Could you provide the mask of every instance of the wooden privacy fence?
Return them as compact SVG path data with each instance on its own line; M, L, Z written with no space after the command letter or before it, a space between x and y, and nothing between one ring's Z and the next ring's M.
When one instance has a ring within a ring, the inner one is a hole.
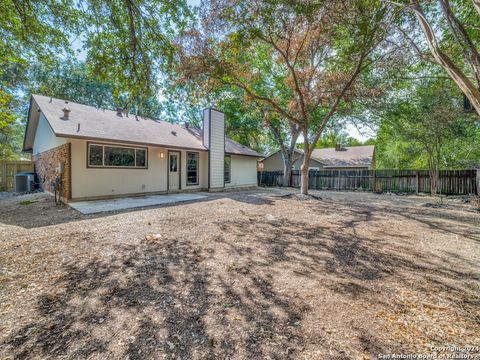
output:
M385 192L426 193L430 193L431 187L431 180L428 170L318 170L320 171L309 171L309 189L326 190L351 190ZM456 195L477 194L480 189L480 170L440 170L438 177L437 194ZM258 182L260 186L283 186L283 172L279 171L275 172L258 172ZM290 181L290 186L295 187L300 187L301 176L299 170L293 170Z
M10 161L0 160L0 191L13 191L15 186L15 175L20 172L34 172L34 166L32 161Z

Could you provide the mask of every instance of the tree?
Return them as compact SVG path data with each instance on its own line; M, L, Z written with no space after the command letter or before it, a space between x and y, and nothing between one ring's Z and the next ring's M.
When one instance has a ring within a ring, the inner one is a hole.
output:
M298 129L304 137L305 154L302 166L301 193L308 194L308 167L311 154L328 123L345 104L361 96L373 96L376 92L361 86L359 80L364 72L372 63L385 58L390 52L385 47L375 52L386 36L386 27L380 25L382 21L390 21L394 16L384 4L374 1L357 1L347 4L341 1L328 1L316 3L305 3L216 0L209 3L202 11L202 31L192 29L179 43L178 71L183 74L184 79L199 79L208 85L212 83L227 84L243 90L247 97L289 124L292 129ZM269 70L264 67L265 60L273 64Z
M282 156L283 164L283 186L290 186L290 181L292 172L292 168L295 149L297 148L297 141L301 132L298 124L286 121L281 118L279 119L277 114L273 112L269 113L265 112L263 114L265 121L265 123L269 130L269 132L279 147Z
M389 168L429 168L433 193L437 192L437 186L438 170L443 169L461 168L474 165L474 159L478 159L480 152L477 145L480 140L480 129L471 117L460 110L462 105L457 96L450 81L442 80L434 80L414 83L414 91L399 97L394 100L386 111L377 138L378 167Z
M174 50L171 44L171 40L175 33L182 29L191 15L190 9L184 0L87 0L79 2L79 6L82 10L83 16L88 22L84 36L84 46L87 51L86 61L89 65L93 75L101 80L112 84L114 101L125 103L125 108L136 108L141 109L149 103L153 97L157 96L164 71L168 68L172 58Z
M27 71L32 64L39 63L54 63L59 56L65 56L70 50L69 38L78 24L78 13L71 7L71 2L64 0L52 0L38 1L20 0L3 2L0 8L0 28L1 32L0 43L0 135L1 142L0 158L10 158L17 157L20 150L16 145L16 133L19 128L17 119L23 108L18 94L22 92L23 87L28 80ZM67 17L70 21L64 21Z
M480 6L478 0L458 0L454 1L440 0L436 3L428 5L421 5L420 1L414 0L404 7L413 13L422 31L432 57L427 60L441 66L466 96L476 111L480 116L480 61L478 27L480 23ZM426 58L421 46L415 43L405 30L400 28L401 33L407 37L413 47L422 58ZM440 8L443 15L444 23L435 21L438 8ZM397 5L405 6L401 3L392 2Z
M185 24L190 15L190 10L185 1L175 1L87 0L83 1L49 0L41 1L19 0L3 2L0 8L1 51L0 56L0 112L2 116L0 131L3 140L11 141L16 136L5 136L18 128L19 119L24 116L25 91L38 89L51 95L100 106L119 105L128 110L134 109L136 113L155 118L162 112L157 97L160 80L172 57L171 39ZM72 41L81 45L87 54L86 63L80 65L72 60L76 55L71 45ZM50 84L46 81L52 73L60 83ZM71 90L61 80L74 82ZM16 120L6 121L6 113L14 116ZM108 96L102 93L107 90L104 85L110 88ZM66 67L66 60L70 59L70 66ZM93 99L100 93L102 98ZM62 72L67 70L73 73Z

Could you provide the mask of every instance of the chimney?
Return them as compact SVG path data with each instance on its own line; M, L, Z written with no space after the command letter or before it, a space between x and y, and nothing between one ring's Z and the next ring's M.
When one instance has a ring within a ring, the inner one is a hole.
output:
M337 143L335 147L335 151L342 151L342 145L339 143Z
M62 119L64 120L68 120L69 118L69 113L71 112L70 108L66 105L62 110L63 111L63 115ZM67 104L68 104L69 103L65 103Z
M123 109L119 107L117 107L116 110L116 115L120 117L123 117Z
M204 109L203 116L203 145L209 150L208 159L208 187L210 191L221 190L224 188L224 168L225 146L225 117L224 113L212 108Z

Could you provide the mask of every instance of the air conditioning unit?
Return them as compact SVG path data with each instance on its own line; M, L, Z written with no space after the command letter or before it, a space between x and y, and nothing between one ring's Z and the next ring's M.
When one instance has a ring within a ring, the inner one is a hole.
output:
M34 174L32 173L17 173L15 176L15 192L20 193L30 192L34 190L35 178Z

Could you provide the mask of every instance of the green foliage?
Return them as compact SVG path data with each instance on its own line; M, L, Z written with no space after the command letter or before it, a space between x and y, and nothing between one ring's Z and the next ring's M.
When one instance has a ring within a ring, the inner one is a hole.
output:
M363 143L377 145L377 166L385 168L452 168L480 166L479 130L473 119L460 111L461 95L436 65L416 61L400 42L398 50L388 44L399 41L399 32L388 33L392 28L400 26L415 38L419 33L412 14L400 17L380 0L356 0L349 3L338 1L297 2L285 1L264 1L257 9L251 1L209 0L195 15L185 1L167 0L89 0L72 2L64 0L20 1L0 0L0 149L0 158L20 157L29 93L37 93L104 108L121 107L142 116L174 122L188 121L193 126L201 126L201 109L213 105L226 113L226 135L239 142L264 153L296 141L297 125L306 125L311 138L320 133L316 147L334 147L336 143L351 146L361 144L343 131L345 122L378 124L378 136ZM464 56L462 44L451 30L439 6L431 2L422 5L434 27L441 47L470 78L476 77ZM450 0L451 7L476 47L480 46L479 19L471 0ZM359 61L362 50L367 51L362 69L353 85L341 93ZM77 60L72 42L86 54L85 60ZM275 46L288 55L293 71ZM295 85L294 74L299 82L299 90ZM335 115L327 116L332 107ZM427 50L423 43L420 50Z
M147 117L157 118L161 117L161 105L158 99L158 88L160 75L169 65L173 54L172 39L177 31L181 31L191 14L185 1L105 1L81 1L51 0L39 1L21 0L17 1L5 0L0 2L0 111L1 157L18 157L20 151L19 142L25 117L29 93L35 92L96 106L111 107L120 106ZM80 44L87 55L86 63L76 61L72 43Z
M31 80L27 86L28 93L35 93L56 98L63 99L102 108L114 108L116 105L113 99L113 88L112 84L91 76L88 68L85 63L73 59L69 59L53 66L46 64L39 63L31 67L28 75Z
M476 167L480 165L480 150L478 146L480 139L480 129L473 116L462 113L461 94L453 85L452 81L442 80L423 81L416 84L413 91L393 98L388 108L385 110L376 140L377 168L451 169Z
M38 199L27 199L25 200L19 201L19 204L22 205L29 205L35 203L39 202L38 201Z
M126 0L89 0L79 4L84 10L86 18L91 22L85 36L85 47L87 51L87 61L91 66L91 73L104 82L112 83L114 89L113 96L115 101L123 103L125 108L130 108L136 106L140 109L148 103L152 97L156 97L158 90L158 81L162 70L170 64L174 53L172 39L175 33L183 28L186 20L191 15L185 1L143 0L138 1Z
M11 126L16 122L16 117L12 110L13 100L13 96L12 96L6 92L0 87L0 159L8 159L15 158L15 149L12 144L12 138L14 135L13 127Z
M68 59L59 63L55 66L40 64L32 67L28 75L31 80L28 84L27 89L28 93L36 93L44 95L67 100L100 108L112 110L119 107L142 116L150 118L157 119L161 116L161 104L155 97L145 98L141 107L128 107L128 101L122 102L122 100L114 97L115 90L112 82L105 81L91 74L88 63L72 59Z

